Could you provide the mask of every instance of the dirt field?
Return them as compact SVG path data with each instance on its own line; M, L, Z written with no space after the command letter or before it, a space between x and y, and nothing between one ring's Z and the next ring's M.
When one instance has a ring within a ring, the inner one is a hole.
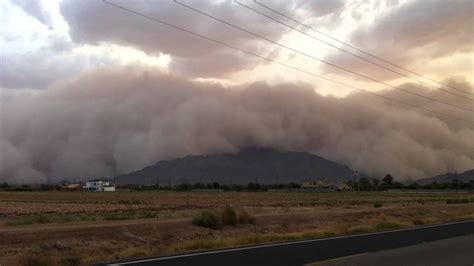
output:
M85 192L0 192L0 265L86 265L96 262L103 262L129 258L169 254L204 249L263 243L268 242L385 230L428 224L474 219L473 194L433 194L349 193L241 192L154 192L89 193ZM256 217L255 224L224 226L218 229L211 229L192 225L191 220L200 210L209 209L219 212L227 204L239 211L244 209ZM462 199L468 199L469 203L462 203Z

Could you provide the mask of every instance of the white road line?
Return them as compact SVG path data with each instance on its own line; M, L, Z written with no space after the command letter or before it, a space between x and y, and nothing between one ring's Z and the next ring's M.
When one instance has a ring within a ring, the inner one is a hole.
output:
M455 222L449 223L432 225L393 230L377 232L348 235L324 238L294 241L284 242L269 244L254 246L250 246L244 247L219 250L196 253L177 255L165 257L156 258L125 262L120 263L108 264L112 266L117 265L123 265L155 261L166 260L180 258L213 254L255 249L296 244L315 242L332 240L339 239L350 238L362 236L366 236L383 234L390 233L405 231L409 231L421 229L440 227L459 224L469 223L473 223L474 219L469 221Z

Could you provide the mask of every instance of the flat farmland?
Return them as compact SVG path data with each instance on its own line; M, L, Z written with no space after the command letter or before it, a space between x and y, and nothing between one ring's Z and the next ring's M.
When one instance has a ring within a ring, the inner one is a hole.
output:
M379 231L423 225L474 219L474 194L432 194L369 192L359 193L350 192L338 193L284 192L187 192L155 191L122 191L110 193L70 192L0 192L0 265L86 265L98 262L187 252L191 251L280 241ZM254 218L253 222L233 225L223 225L216 228L209 228L193 225L192 219L204 209L219 214L226 206L230 206L238 213L247 212Z

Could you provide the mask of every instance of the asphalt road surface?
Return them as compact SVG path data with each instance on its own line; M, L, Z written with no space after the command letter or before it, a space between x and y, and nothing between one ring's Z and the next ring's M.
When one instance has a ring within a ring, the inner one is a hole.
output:
M371 253L349 256L311 264L311 266L369 266L373 265L394 266L406 265L429 266L442 266L449 265L455 266L457 265L474 266L474 234L470 235L414 245L406 247Z
M357 254L370 253L386 250L416 245L422 243L470 235L474 234L474 221L468 221L441 225L427 226L383 232L309 240L280 243L212 251L146 259L117 263L112 265L152 265L165 266L172 265L176 266L187 265L204 265L208 266L217 265L233 266L242 265L303 265L317 262L330 263L326 260L351 256L355 260ZM422 262L424 258L420 256L412 255ZM474 257L474 246L471 246L472 253ZM465 242L461 241L459 245L473 242ZM445 254L453 250L446 250ZM425 253L431 253L427 249ZM417 265L415 260L413 265ZM397 265L406 265L402 263Z

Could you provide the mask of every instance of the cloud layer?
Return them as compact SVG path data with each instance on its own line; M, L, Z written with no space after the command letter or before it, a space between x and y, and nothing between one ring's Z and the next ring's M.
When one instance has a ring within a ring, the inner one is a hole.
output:
M472 1L454 0L456 1L424 0L422 1L410 1L379 15L368 25L363 24L357 29L351 33L351 43L382 58L386 59L399 65L414 69L418 69L443 57L449 57L458 53L474 53L474 5ZM387 80L401 77L393 73L369 64L347 54L338 52L327 56L328 61ZM339 72L330 67L325 67L327 72ZM450 73L457 71L456 66L450 66ZM352 52L357 52L345 47L344 48ZM472 66L473 61L471 55L470 60Z
M449 171L461 171L474 167L474 127L470 124L409 109L368 95L355 93L308 76L171 29L107 5L100 1L48 0L38 1L10 0L0 2L2 30L0 34L0 59L5 66L0 72L0 181L32 182L55 181L66 178L82 180L100 176L111 176L139 169L160 160L186 155L236 151L253 146L312 152L376 176L389 172L401 179L424 177ZM452 77L444 81L459 89L472 91L472 83L473 4L468 1L366 1L362 3L349 1L261 0L265 4L342 39L349 35L356 45L434 78ZM138 1L109 0L115 3L252 52L316 73L336 72L303 57L276 47L168 1ZM396 77L334 50L229 1L180 1L274 40L378 79L390 80ZM473 114L394 90L385 90L383 94L411 104L470 120ZM429 90L412 83L399 85L406 89L466 108L473 108L472 101L437 90ZM337 79L363 89L374 90L380 86L337 72ZM322 97L315 90L334 95L349 95L343 98ZM254 8L265 10L250 0L241 0Z
M33 182L56 181L66 178L80 180L103 176L111 176L139 169L160 160L192 154L203 154L219 152L234 152L247 147L265 147L288 150L313 152L376 176L390 172L400 179L423 177L454 170L461 171L471 168L474 164L474 128L442 120L362 95L356 94L343 98L330 98L317 95L310 86L303 84L287 84L271 87L263 83L227 89L219 86L193 82L139 67L94 71L68 82L60 83L38 94L19 97L2 104L0 134L0 181Z

